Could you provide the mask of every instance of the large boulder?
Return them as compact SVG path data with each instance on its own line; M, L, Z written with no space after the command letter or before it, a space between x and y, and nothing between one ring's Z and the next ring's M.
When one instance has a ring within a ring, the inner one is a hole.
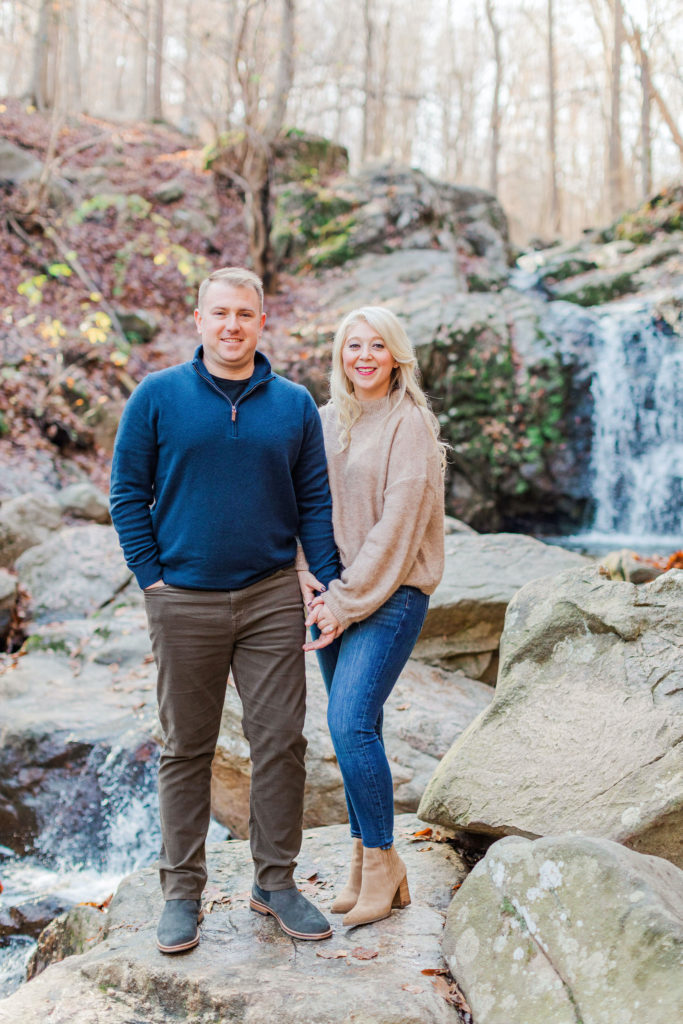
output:
M403 166L382 163L364 167L358 174L335 181L334 191L313 181L290 183L279 190L273 243L280 258L317 267L335 266L368 252L385 253L395 249L420 250L440 249L449 252L461 282L460 289L477 291L500 288L507 279L511 255L505 215L495 196L481 189L436 181L418 170Z
M43 163L29 150L14 144L5 138L0 138L0 181L14 186L39 179L44 169Z
M43 1024L130 1024L131 1020L165 1024L172 1018L207 1024L228 1020L245 1024L274 1019L280 1024L343 1024L351 1019L376 1024L458 1024L458 1014L421 971L435 972L443 967L440 940L453 885L464 878L465 867L448 843L416 842L413 834L421 826L411 817L398 820L397 847L407 866L413 904L355 935L341 932L339 919L332 919L337 933L326 943L294 942L280 931L274 920L250 913L248 901L253 872L248 842L231 842L209 847L209 874L200 944L189 956L167 957L157 951L154 933L163 902L154 867L128 877L121 883L108 914L106 939L87 952L55 964L0 1003L0 1023ZM305 894L325 912L345 875L350 846L344 826L306 832L295 878Z
M428 614L413 657L449 668L459 668L471 677L495 683L498 660L497 654L507 606L517 591L528 582L539 577L552 576L563 570L590 564L590 560L583 556L520 534L492 534L459 533L446 536L446 559L443 579L430 599Z
M0 508L0 566L9 567L27 550L40 544L49 538L61 526L61 508L55 495L45 492L38 492L20 495L3 502Z
M683 736L683 570L673 570L642 586L607 579L596 566L533 581L521 589L508 606L501 646L500 670L494 700L457 741L440 764L423 797L418 814L427 821L496 836L513 833L535 836L571 831L608 838L683 866L683 764L680 741Z
M37 944L27 964L27 980L31 980L52 963L60 962L67 956L83 953L94 946L103 938L106 924L106 916L100 908L86 904L76 906L54 918L39 934Z
M81 481L67 486L57 493L56 497L64 515L71 516L75 518L90 520L102 524L111 524L108 496L89 481Z
M453 741L489 702L492 694L490 688L457 672L450 673L411 661L404 670L385 707L384 736L394 782L394 802L398 813L414 811L430 777ZM308 745L306 757L307 777L304 810L305 827L340 823L348 820L341 776L326 723L327 698L315 655L307 656L307 710L305 728ZM236 836L247 836L251 768L248 745L241 730L241 705L234 686L229 685L213 769L212 802L214 816Z
M463 991L477 1024L671 1024L683 1015L683 991L680 966L683 953L683 872L664 860L635 853L607 840L572 836L556 836L534 841L512 836L495 843L463 883L450 905L442 945L450 969Z
M110 602L130 581L132 574L125 564L114 528L103 524L64 528L42 544L24 553L16 563L20 581L32 596L30 608L34 625L43 622L85 617Z

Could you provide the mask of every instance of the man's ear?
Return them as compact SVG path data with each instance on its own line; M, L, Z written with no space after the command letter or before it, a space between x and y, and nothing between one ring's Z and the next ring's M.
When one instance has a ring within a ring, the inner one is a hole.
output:
M198 308L194 310L194 317L198 333L201 333L201 325L202 317L199 309Z

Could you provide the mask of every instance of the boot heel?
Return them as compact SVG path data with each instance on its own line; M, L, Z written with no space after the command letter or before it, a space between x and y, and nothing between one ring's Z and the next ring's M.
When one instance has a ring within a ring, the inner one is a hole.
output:
M395 893L392 903L392 908L396 908L403 909L410 905L411 901L407 879L407 877L404 877Z

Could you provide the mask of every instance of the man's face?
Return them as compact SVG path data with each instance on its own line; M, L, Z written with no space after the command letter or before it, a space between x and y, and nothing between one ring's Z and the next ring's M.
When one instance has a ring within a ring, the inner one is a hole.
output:
M210 283L203 298L201 309L194 310L195 321L204 348L203 361L208 371L215 376L230 379L246 379L251 376L254 366L254 354L267 316L259 310L259 299L255 290L248 286L239 286L219 279Z

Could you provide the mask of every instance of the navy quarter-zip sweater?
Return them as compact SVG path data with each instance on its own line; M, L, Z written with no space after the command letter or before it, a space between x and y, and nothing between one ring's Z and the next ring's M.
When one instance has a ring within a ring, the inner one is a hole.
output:
M239 590L295 563L297 535L312 571L325 586L339 573L331 519L331 503L320 419L313 399L305 388L276 375L264 355L255 352L255 369L248 389L233 405L212 380L202 360L203 351L200 345L191 361L146 376L128 400L117 433L111 473L111 514L128 565L142 589L160 580L183 588L206 590Z

